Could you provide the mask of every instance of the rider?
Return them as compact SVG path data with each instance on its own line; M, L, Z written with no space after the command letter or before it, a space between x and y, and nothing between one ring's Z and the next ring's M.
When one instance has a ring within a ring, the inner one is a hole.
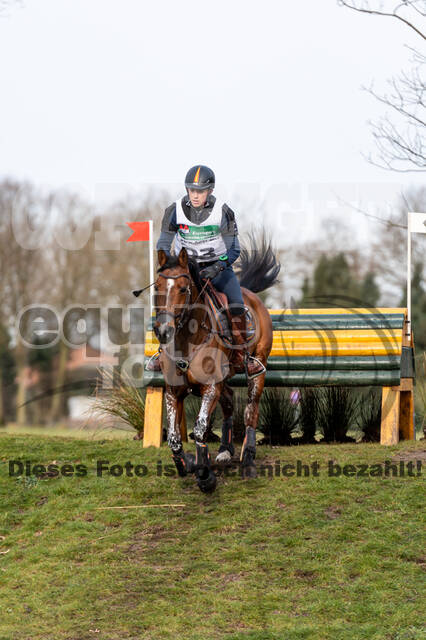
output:
M157 250L163 249L170 256L171 245L174 239L176 256L184 246L190 256L194 256L200 268L200 276L204 279L210 278L212 283L217 290L225 293L228 299L232 322L233 341L241 348L234 350L233 363L237 371L242 371L246 365L248 377L252 377L265 372L262 363L248 355L245 341L246 329L246 316L240 284L231 266L240 254L237 225L233 211L224 203L218 201L212 194L215 184L215 174L209 167L202 165L195 165L186 173L185 184L187 195L173 203L165 210L161 227L161 234L157 243ZM155 357L149 361L148 370L160 371L159 358Z

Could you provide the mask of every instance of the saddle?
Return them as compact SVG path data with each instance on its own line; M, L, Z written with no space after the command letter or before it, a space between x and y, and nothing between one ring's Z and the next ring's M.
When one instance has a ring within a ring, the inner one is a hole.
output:
M232 344L232 323L228 303L228 299L225 293L218 291L210 281L204 291L204 302L209 308L213 316L218 323L220 334ZM246 317L246 340L249 340L255 332L255 326L254 319L250 310L247 306L244 306Z

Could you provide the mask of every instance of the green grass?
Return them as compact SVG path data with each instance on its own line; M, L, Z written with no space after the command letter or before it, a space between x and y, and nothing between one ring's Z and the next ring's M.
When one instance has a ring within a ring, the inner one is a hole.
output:
M320 462L319 477L261 477L247 482L238 477L219 477L217 491L212 495L200 494L193 478L156 476L157 461L170 464L169 448L144 450L137 440L93 441L0 433L0 640L172 639L217 640L312 640L417 640L424 637L424 571L426 566L423 509L422 477L328 477L326 470L328 459L340 464L376 464L400 456L415 460L425 456L425 442L406 442L387 448L374 444L315 445L283 448L258 447L257 462L305 463ZM87 465L87 477L12 478L7 474L10 459ZM128 461L148 467L145 477L96 477L95 462L100 459L123 464ZM157 504L184 503L184 508L148 508L133 510L96 510L102 506Z

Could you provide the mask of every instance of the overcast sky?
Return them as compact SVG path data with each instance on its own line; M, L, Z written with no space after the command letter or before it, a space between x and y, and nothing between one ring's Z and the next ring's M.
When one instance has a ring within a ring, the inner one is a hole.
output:
M72 183L100 198L104 191L111 194L132 187L168 185L175 198L179 195L186 170L195 163L205 163L214 168L222 194L245 192L246 187L272 194L277 184L296 184L305 188L322 181L338 192L341 183L378 194L377 199L390 203L401 188L422 181L418 174L390 174L367 163L360 154L374 149L366 121L382 112L382 108L359 87L374 80L382 87L385 79L405 66L408 56L403 43L413 43L409 30L395 21L365 16L338 7L336 0L281 1L216 0L208 2L188 0L152 2L141 0L27 0L0 18L1 101L0 106L0 174L29 179L37 184L59 187Z

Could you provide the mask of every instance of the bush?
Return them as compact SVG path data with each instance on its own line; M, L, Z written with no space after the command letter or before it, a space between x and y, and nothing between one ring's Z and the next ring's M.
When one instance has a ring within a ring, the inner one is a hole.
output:
M265 436L264 440L261 444L278 445L291 445L293 442L292 433L298 421L297 404L291 401L291 393L289 389L270 388L264 390L260 403L259 429Z
M343 387L327 387L318 390L317 413L317 426L322 434L325 442L346 442L354 440L347 435L348 430L356 425L356 422L359 400L354 390Z
M302 388L300 391L300 418L299 423L303 434L300 441L302 443L316 443L315 436L317 429L317 417L318 389L308 388Z
M380 442L381 416L381 389L371 389L361 398L357 421L359 429L363 432L362 442Z
M359 401L355 390L343 387L327 387L323 388L311 388L301 389L300 404L300 424L303 431L301 442L310 443L317 441L319 435L326 442L347 442L355 439L348 436L348 431L357 426L357 416Z

